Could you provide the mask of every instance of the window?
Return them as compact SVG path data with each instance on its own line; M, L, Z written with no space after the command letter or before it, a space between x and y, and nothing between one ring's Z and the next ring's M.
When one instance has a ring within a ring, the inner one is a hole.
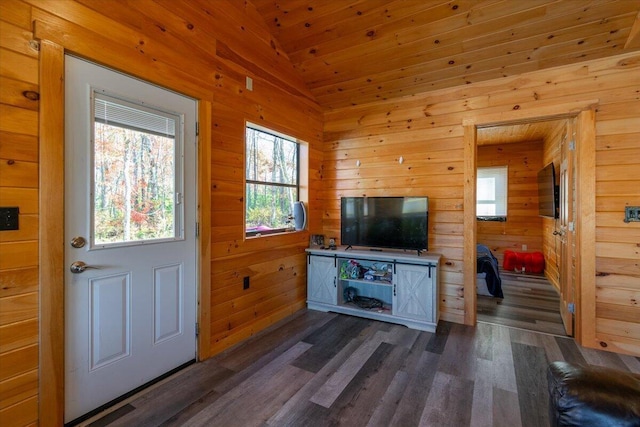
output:
M247 236L251 236L286 231L293 228L292 216L294 203L299 200L300 190L300 171L299 167L300 151L300 145L294 138L251 124L247 124L246 131L246 171L245 228Z
M181 150L182 138L181 117L174 114L126 101L95 91L93 95L93 169L92 238L93 244L102 246L127 245L151 240L156 241L181 238L183 208L181 204L182 191L181 164L178 154Z
M483 167L477 169L477 198L476 213L477 217L487 220L505 220L507 213L508 166L500 166L498 167Z

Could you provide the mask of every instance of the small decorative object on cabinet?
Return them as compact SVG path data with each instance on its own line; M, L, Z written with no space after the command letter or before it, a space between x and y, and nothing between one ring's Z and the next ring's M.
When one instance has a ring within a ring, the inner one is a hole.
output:
M438 309L439 271L440 254L425 254L421 255L390 251L345 250L341 248L330 252L317 249L307 249L308 263L307 279L308 293L307 302L308 308L323 311L331 311L400 324L416 329L434 332L439 318Z
M324 235L320 235L312 234L310 237L310 247L313 248L320 248L324 247Z

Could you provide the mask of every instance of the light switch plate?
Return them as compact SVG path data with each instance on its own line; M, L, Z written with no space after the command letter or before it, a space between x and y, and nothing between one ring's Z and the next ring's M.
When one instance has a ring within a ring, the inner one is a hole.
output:
M0 207L0 231L19 230L19 207Z

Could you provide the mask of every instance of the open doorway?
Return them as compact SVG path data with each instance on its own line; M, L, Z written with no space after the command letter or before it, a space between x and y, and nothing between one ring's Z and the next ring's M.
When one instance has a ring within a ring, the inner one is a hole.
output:
M573 117L575 125L572 131L572 139L565 144L566 152L572 159L572 177L567 178L567 187L571 186L573 210L566 209L565 244L563 259L565 267L560 288L560 309L565 327L573 329L573 335L578 343L592 343L595 339L595 318L596 312L595 283L596 259L595 252L596 230L595 224L596 188L595 172L596 134L595 108L598 100L580 100L565 104L550 103L524 111L516 110L469 117L463 120L464 136L464 175L465 179L464 194L464 234L463 253L465 261L462 267L465 279L463 292L465 324L475 325L477 320L476 305L477 301L476 276L476 231L477 227L476 208L476 171L477 131L481 128L509 124L528 123Z
M563 117L547 120L484 126L477 128L476 143L477 210L476 237L478 261L477 290L477 320L559 335L572 335L572 316L566 326L561 315L563 281L572 282L573 269L570 263L565 262L567 241L571 234L567 232L568 223L573 211L573 168L569 147L575 136L575 118ZM498 267L496 278L490 277L492 272L480 268L480 263L486 265L489 259ZM552 208L543 213L540 207L548 190ZM545 170L548 178L552 178L550 187L538 180L544 175ZM553 200L554 194L558 195L558 201Z

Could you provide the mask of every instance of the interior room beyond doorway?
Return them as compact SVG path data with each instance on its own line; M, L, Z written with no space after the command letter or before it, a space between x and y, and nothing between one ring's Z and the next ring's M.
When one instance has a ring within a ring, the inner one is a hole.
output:
M477 300L477 319L483 322L494 323L558 335L566 335L560 314L560 272L562 263L558 231L560 226L558 218L541 217L538 208L538 172L550 163L554 163L558 175L561 150L570 130L571 119L564 118L556 120L541 121L477 128L477 169L504 166L508 168L507 199L507 212L505 221L477 220L476 242L488 247L497 259L504 298L483 295L479 290ZM544 271L539 273L506 271L504 261L505 251L544 254L545 262ZM482 286L478 278L478 287Z

